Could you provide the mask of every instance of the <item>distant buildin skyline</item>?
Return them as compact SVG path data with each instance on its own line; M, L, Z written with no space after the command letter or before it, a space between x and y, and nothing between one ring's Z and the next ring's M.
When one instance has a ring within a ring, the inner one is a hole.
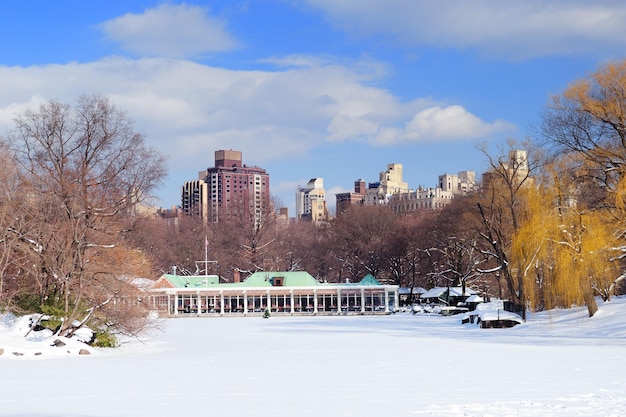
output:
M431 210L438 210L443 208L450 203L452 199L459 195L464 195L477 189L477 184L475 180L475 172L471 171L460 171L458 175L450 174L443 174L439 176L439 187L433 188L417 187L419 189L393 194L388 203L389 207L395 214L408 213L426 209Z
M188 215L199 216L207 223L216 223L234 218L243 218L256 224L273 209L270 203L270 180L269 175L264 169L254 166L248 166L242 163L242 151L218 150L215 154L215 166L199 172L197 180L188 181L182 186L181 201L181 207L183 212Z
M328 213L326 205L325 192L323 182L323 178L313 178L308 181L307 186L299 187L296 193L296 220L323 221L328 220Z
M425 209L432 210L442 209L447 204L457 195L462 195L474 191L478 188L475 172L471 171L460 171L458 175L450 174L439 175L438 188L429 188L419 187L415 190L410 190L407 183L403 181L402 173L403 169L402 164L387 164L387 170L380 173L379 182L371 183L367 185L362 178L354 182L354 192L336 194L336 211L338 215L346 212L349 206L356 204L371 205L384 205L388 207L395 213L407 213Z
M186 214L203 218L206 223L216 223L225 219L244 216L251 221L258 222L266 215L275 209L271 204L270 196L269 175L264 169L255 166L251 167L242 163L242 151L218 150L215 154L215 166L199 172L197 180L188 181L182 186L181 201L181 210ZM473 192L479 188L474 171L460 171L456 174L443 174L438 177L438 187L428 188L420 186L416 189L409 189L408 183L403 180L403 164L389 163L385 171L380 172L379 181L367 184L364 179L359 179L354 182L354 192L336 193L336 214L344 213L351 205L359 204L368 205L385 205L396 214L407 213L419 210L435 210L442 209L456 196ZM311 178L305 186L299 186L296 192L296 220L327 221L329 217L323 178ZM527 151L515 150L509 153L507 162L503 164L506 170L521 179L529 174ZM280 207L280 213L273 213L277 218L286 220L290 217L287 208ZM490 183L492 173L487 172L482 174L483 188Z

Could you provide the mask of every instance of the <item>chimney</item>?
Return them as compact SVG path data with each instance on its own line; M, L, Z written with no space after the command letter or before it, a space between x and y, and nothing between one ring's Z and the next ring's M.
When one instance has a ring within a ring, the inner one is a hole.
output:
M233 280L233 282L238 283L240 282L240 271L237 267L234 271Z

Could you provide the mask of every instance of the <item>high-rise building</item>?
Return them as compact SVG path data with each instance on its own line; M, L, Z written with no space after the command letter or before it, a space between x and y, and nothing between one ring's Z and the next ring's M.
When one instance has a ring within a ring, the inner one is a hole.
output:
M182 194L182 209L186 214L200 216L208 223L215 223L236 218L246 220L258 224L272 209L270 203L269 174L262 168L242 164L242 151L218 150L215 154L215 166L199 172L197 180L187 182L183 185Z
M305 187L298 187L296 194L296 219L304 219L314 221L323 221L328 220L328 214L326 206L325 193L322 178L311 178Z
M408 183L403 181L403 165L397 163L387 164L387 170L379 173L379 182L369 184L364 200L364 204L367 205L386 204L393 194L405 192L409 191Z

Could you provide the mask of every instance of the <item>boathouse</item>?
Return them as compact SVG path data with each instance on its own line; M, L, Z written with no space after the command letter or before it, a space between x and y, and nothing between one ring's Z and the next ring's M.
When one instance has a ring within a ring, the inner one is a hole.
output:
M272 314L296 315L339 314L388 314L395 311L398 305L398 286L382 284L369 274L357 283L330 283L320 282L308 273L303 271L291 272L270 272L262 271L254 273L241 282L221 282L217 275L184 276L168 274L161 276L147 292L152 308L165 316L190 315L262 315L267 309Z

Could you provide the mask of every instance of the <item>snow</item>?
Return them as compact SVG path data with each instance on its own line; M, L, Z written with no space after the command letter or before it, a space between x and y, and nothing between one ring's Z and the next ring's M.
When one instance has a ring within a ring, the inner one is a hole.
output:
M463 287L435 287L423 293L420 297L422 299L436 298L441 296L445 293L449 291L449 295L458 297L463 295ZM465 288L465 294L471 295L476 293L475 291L469 288Z
M35 331L31 331L32 324L37 322L39 315L16 317L10 314L0 315L0 349L3 353L0 360L9 358L26 360L64 356L78 354L81 349L87 350L90 354L96 351L84 343L92 338L92 331L88 329L79 329L76 333L74 338L69 339L64 337L54 336L51 330ZM52 344L60 341L62 346Z
M127 340L117 349L90 349L91 355L75 354L81 343L71 340L63 348L51 347L51 334L31 335L24 341L24 318L0 317L0 347L5 350L0 359L0 416L131 416L135 417L228 415L237 416L438 416L465 417L626 416L626 297L602 304L597 315L588 319L586 307L530 314L527 322L509 329L481 329L473 324L462 325L460 316L402 313L386 316L295 317L183 318L163 320L161 331L144 340ZM11 354L17 349L26 353L21 357Z
M470 295L465 301L467 303L481 303L485 300L483 298L476 294L472 294L474 295Z

